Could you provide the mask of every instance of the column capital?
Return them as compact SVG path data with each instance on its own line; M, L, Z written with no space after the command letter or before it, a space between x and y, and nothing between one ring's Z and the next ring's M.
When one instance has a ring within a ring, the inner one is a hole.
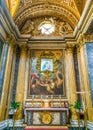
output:
M71 48L71 46L67 46L66 49L66 50L68 53L72 53L74 49L73 45Z
M13 34L8 34L6 37L6 41L11 45L15 45L16 44L16 40Z
M75 43L70 43L66 44L66 51L71 52L73 52L74 46L75 48Z
M21 51L23 52L27 52L29 48L28 47L28 46L24 44L25 45L20 45Z
M77 53L81 53L80 52L81 45L79 44L76 45Z
M89 34L91 35L88 34L84 36L86 37L85 38L86 42L93 42L93 34Z
M86 41L87 42L93 42L93 34L91 35L85 34L81 34L78 39L77 42L77 47L79 44L80 47L84 45Z

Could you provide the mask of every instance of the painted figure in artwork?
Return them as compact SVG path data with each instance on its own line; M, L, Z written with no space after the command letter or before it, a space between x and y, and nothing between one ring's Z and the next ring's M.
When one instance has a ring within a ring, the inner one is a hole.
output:
M52 95L50 94L55 95L63 94L63 81L61 72L58 70L56 73L56 74L55 78L45 79L40 78L38 75L39 74L33 74L31 75L30 88L30 94L38 95L42 94L43 95Z
M45 61L42 67L42 71L47 71L45 70L49 71L53 71L52 70L50 62L46 61L46 63Z
M52 52L53 54L49 58L50 54L47 50L46 52L47 53L45 53L41 51L36 51L38 52L33 51L31 61L31 73L29 82L30 94L31 95L64 95L65 90L64 87L63 80L62 63L61 51L59 54L59 51ZM43 58L45 57L47 56L47 58ZM52 57L53 55L53 59Z

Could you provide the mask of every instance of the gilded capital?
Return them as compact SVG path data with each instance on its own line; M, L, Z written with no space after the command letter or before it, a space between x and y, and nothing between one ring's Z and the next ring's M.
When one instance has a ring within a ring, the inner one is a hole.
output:
M82 34L81 33L77 41L78 45L81 46L85 44L85 42L90 38L86 35Z
M66 47L66 51L70 53L72 53L75 46L75 44L67 44Z
M21 51L23 52L27 52L28 48L27 45L20 45Z
M91 35L85 35L85 38L86 42L91 42L92 41L93 43L93 34L89 34Z
M81 53L80 52L81 45L80 44L76 44L77 53Z
M8 36L7 34L6 41L11 45L15 45L16 41L16 40L13 34L9 34Z

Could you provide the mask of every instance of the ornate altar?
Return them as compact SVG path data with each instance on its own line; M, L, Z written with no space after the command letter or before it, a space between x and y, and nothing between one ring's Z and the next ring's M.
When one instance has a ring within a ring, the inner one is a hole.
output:
M69 111L68 108L68 101L66 95L66 90L64 76L64 63L63 65L64 57L64 51L62 50L32 50L31 53L30 69L29 74L29 79L28 96L25 102L25 123L27 123L27 125L40 125L38 126L47 125L66 125L68 122Z
M31 99L31 102L30 100L26 101L24 115L25 113L25 123L27 123L27 125L41 126L44 125L58 125L56 126L60 125L64 126L65 125L68 123L69 113L68 105L68 101L55 100L51 99L42 99L44 100L40 99L40 100Z

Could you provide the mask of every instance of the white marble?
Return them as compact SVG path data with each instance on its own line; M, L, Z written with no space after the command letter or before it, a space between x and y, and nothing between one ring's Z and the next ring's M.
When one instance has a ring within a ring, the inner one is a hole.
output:
M87 124L88 122L87 126L88 124L88 129L91 130L93 130L93 122L89 122L88 120Z
M58 112L51 112L52 117L53 115L53 120L51 124L54 125L60 125L60 113ZM40 119L40 114L41 116L42 112L37 113L39 112L34 112L33 115L33 125L41 125L42 123Z
M60 113L57 113L57 112L53 114L53 120L52 124L55 125L60 125Z
M55 110L53 111L58 110L56 111L63 110L68 111L68 108L25 108L26 112L28 110L39 110L37 111L46 110Z
M8 126L8 120L4 120L6 121L0 122L0 130L2 130Z
M78 121L76 120L72 120L70 121L71 127L78 127ZM80 122L80 127L84 127L84 121L82 119Z
M34 112L33 115L33 125L37 125L36 124L40 125L41 124L40 117L40 113L36 112Z
M16 120L15 123L16 128L17 126L20 127L23 125L23 120ZM11 127L13 126L13 121L14 120L10 119L8 121L8 126Z

